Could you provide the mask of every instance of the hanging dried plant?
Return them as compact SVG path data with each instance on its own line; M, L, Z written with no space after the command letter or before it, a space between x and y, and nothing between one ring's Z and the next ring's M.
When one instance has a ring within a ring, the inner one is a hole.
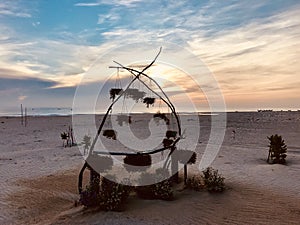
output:
M177 134L177 131L167 130L166 135L166 136L168 139L173 138L175 139Z
M167 114L163 113L158 112L154 114L153 113L153 118L157 118L162 119L166 122L166 125L169 125L169 120L166 115Z
M113 102L114 100L117 94L118 95L121 93L122 89L120 88L111 88L110 91L110 100L111 98Z
M164 140L163 138L163 145L165 148L171 146L173 144L173 140L165 138Z
M145 97L143 100L143 104L144 102L147 106L148 109L150 104L151 105L153 106L155 102L155 98L149 97Z
M104 136L110 139L116 140L116 132L112 129L108 129L103 131L103 136Z
M139 154L135 155L127 155L124 159L124 165L127 171L131 172L138 171L143 171L150 167L152 162L151 157L149 154Z
M128 88L125 92L125 94L124 92L126 98L130 98L136 101L137 103L140 100L142 100L146 94L145 92L141 91L138 90L140 89L132 88Z

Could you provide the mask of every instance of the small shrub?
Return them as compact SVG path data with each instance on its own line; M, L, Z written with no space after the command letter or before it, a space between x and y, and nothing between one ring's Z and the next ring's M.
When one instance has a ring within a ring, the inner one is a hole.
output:
M80 193L80 196L79 203L85 206L86 207L94 207L99 206L100 201L99 194L94 191L94 189L89 186L86 186L86 189Z
M69 136L67 132L63 132L60 134L62 141L63 139L63 147L65 147L69 144L68 143Z
M163 181L162 181L153 185L154 187L153 189L154 195L156 199L165 200L172 200L173 198L173 192L170 181L169 180L165 180Z
M192 176L193 177L187 179L187 187L191 189L196 191L200 191L204 189L205 187L205 185L203 177L199 175L196 175Z
M209 192L221 192L225 190L225 185L224 180L226 179L219 174L218 175L218 170L214 170L213 168L209 167L207 169L203 171L203 177L205 186Z
M141 183L154 183L149 185L141 186L136 187L136 192L138 197L145 199L154 200L154 199L167 200L173 200L173 192L172 188L171 183L168 179L164 179L169 177L169 172L161 168L156 170L156 173L152 174L148 173L142 173L140 179Z
M68 136L69 135L65 132L62 132L61 135L62 140L67 140Z
M101 184L100 197L100 205L101 209L109 211L121 211L124 206L129 196L131 188L128 186L117 183L114 182L108 179L103 177L102 180Z
M268 163L271 157L272 163L274 163L285 164L286 160L285 159L286 157L287 147L284 141L281 136L280 136L276 134L269 137L266 138L268 138L270 142L269 149L269 153L267 161Z

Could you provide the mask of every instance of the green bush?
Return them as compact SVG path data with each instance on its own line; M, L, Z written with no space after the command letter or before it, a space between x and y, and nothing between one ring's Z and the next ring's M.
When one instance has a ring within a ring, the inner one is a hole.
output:
M219 174L218 175L218 170L216 170L210 167L207 168L207 169L203 171L203 177L205 186L209 192L221 192L225 190L225 185L224 180L226 179Z
M267 161L268 163L271 158L273 164L274 163L285 164L286 160L285 159L286 157L287 147L284 141L281 136L280 136L276 134L269 137L266 138L268 138L270 142L269 149L269 153Z

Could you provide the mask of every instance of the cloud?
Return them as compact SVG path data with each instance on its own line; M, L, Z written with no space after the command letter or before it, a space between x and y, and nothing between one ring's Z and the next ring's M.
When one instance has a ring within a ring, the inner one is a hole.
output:
M18 97L18 100L21 101L25 100L28 96L22 95Z
M250 94L254 92L263 94L267 92L279 93L287 95L281 91L289 92L294 91L294 95L300 96L299 90L295 90L293 83L300 81L298 74L300 67L296 62L300 55L300 18L300 7L298 7L272 16L267 18L255 20L245 26L230 30L226 30L210 36L209 38L199 35L188 42L190 49L204 61L214 73L219 81L224 92L228 95L239 95L245 93Z
M143 1L141 0L102 0L100 1L85 3L86 2L76 3L75 6L92 7L102 5L108 5L121 6L132 7L136 5L138 3Z
M94 24L95 28L88 28L77 33L65 28L56 31L60 37L53 40L49 37L27 37L10 28L0 25L0 78L34 78L38 77L53 82L51 88L74 88L92 68L90 80L83 80L89 84L105 80L107 75L113 73L101 67L93 66L93 63L103 63L102 56L117 46L144 41L157 41L177 43L183 48L187 48L206 64L215 75L226 97L250 95L255 92L255 97L267 93L270 99L272 93L288 95L288 92L300 96L299 92L293 84L300 82L297 74L300 68L298 64L300 41L300 7L296 4L285 4L280 1L275 0L271 2L265 0L254 3L250 1L233 1L229 4L223 1L192 1L187 4L183 1L171 1L158 4L154 1L142 2L138 0L104 1L79 2L74 6L94 7L104 5L110 5L102 10ZM31 14L29 10L17 9L18 5L9 1L1 1L0 6L0 16L20 16L16 12ZM131 60L139 60L134 55L137 49L133 49L110 56L109 63L113 59L127 64ZM207 80L203 81L203 75L199 72L198 79L202 85L211 91L215 91L215 86L210 87ZM152 53L149 49L137 57L140 59L151 59ZM180 82L189 90L193 90L190 94L196 96L192 83ZM188 58L184 60L187 67L193 67ZM177 82L181 81L174 75L172 79ZM181 63L174 60L174 65ZM39 25L35 22L33 26Z
M0 3L0 18L1 16L4 17L9 16L13 17L30 18L31 16L31 15L27 9L26 7L22 7L22 5L20 5L18 1L14 1L4 0Z
M101 46L87 46L67 43L43 39L32 40L27 42L23 40L24 42L8 37L10 41L2 43L0 46L0 77L5 78L32 78L39 77L53 81L55 85L52 87L65 87L76 86L80 81L83 74L88 70L91 65L110 45L104 44Z
M103 15L99 15L98 17L98 21L97 24L103 24L107 22L109 23L113 23L117 22L120 18L120 16L114 13L110 13L110 14Z

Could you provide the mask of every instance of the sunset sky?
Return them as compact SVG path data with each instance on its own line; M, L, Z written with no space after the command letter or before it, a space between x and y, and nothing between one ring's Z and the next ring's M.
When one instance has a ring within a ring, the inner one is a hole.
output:
M82 1L78 0L0 0L0 112L18 108L21 103L29 107L72 107L73 100L76 88L79 83L93 87L97 84L107 82L108 73L96 70L98 75L88 80L84 78L97 69L97 62L106 68L115 60L125 64L134 62L139 59L143 63L151 61L158 51L159 44L143 49L142 44L150 42L170 43L178 46L178 62L168 62L168 46L163 45L160 61L148 72L163 77L187 92L195 104L201 105L201 100L209 91L210 81L205 79L204 71L199 68L199 73L190 74L197 82L186 82L180 73L193 66L205 67L210 71L223 95L228 110L285 109L300 109L300 4L298 0L223 1L214 0L206 1L183 1L99 0ZM119 56L114 48L128 45L125 55L122 51ZM185 99L178 95L177 99L173 96L178 106L184 105ZM189 64L191 55L199 59L199 65ZM184 58L181 51L186 51L191 54ZM141 43L134 49L130 43ZM198 83L202 92L192 86ZM100 57L107 52L112 54L108 57ZM163 62L173 64L166 66Z

